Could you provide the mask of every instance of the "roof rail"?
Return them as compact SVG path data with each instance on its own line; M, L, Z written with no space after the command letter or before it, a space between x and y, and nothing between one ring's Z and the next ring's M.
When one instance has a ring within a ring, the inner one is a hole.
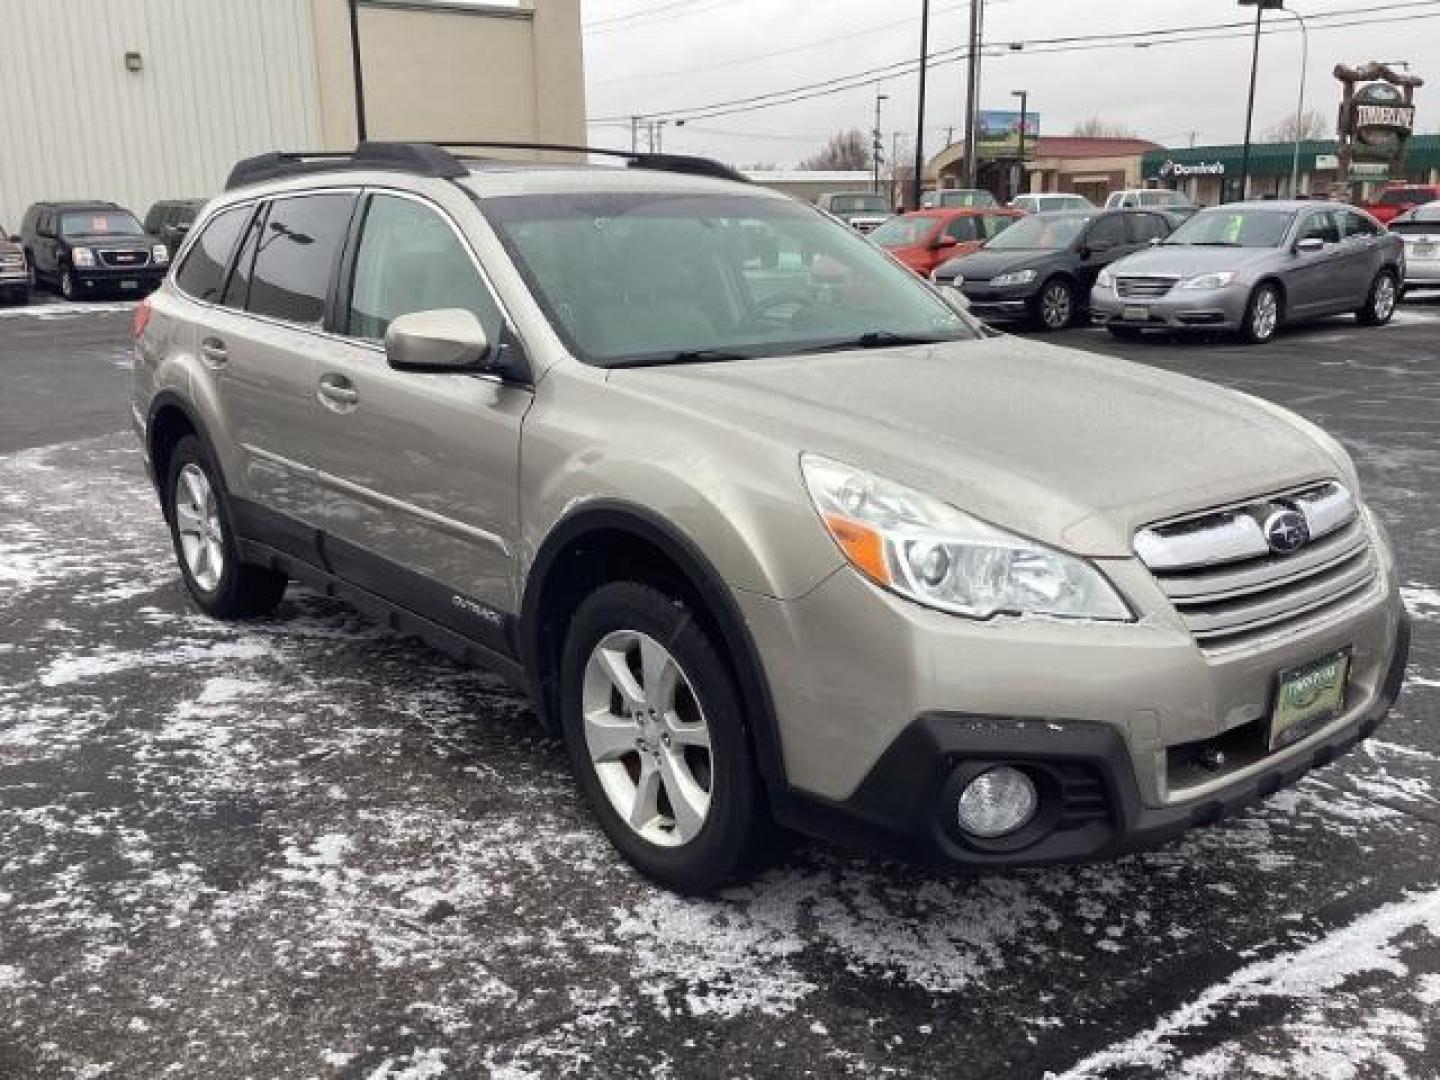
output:
M446 148L463 150L490 149L544 151L600 155L625 159L630 167L749 182L746 176L721 162L697 156L634 152L576 145L529 142L488 141L462 141L430 143L366 141L352 151L313 151L273 152L241 160L233 167L226 182L226 190L261 182L328 171L376 169L398 171L448 180L467 175L470 170Z
M333 152L309 151L267 153L239 161L232 169L226 182L226 190L254 183L319 172L369 169L392 170L445 179L467 175L469 171L457 158L435 145L424 143L363 141L354 151Z
M549 151L606 156L627 160L629 167L704 176L749 183L749 178L733 168L713 159L696 156L620 150L587 146L533 142L491 141L452 141L440 140L434 145L462 150L489 149Z

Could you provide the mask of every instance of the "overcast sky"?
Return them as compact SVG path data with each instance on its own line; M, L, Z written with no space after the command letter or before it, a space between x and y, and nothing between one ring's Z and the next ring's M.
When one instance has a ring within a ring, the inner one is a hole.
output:
M814 83L910 59L918 54L921 0L583 0L589 115L591 119L687 109ZM1251 42L1242 31L1211 31L1241 36L1218 40L1066 51L1041 39L1229 23L1254 14L1229 0L986 0L984 39L998 55L982 60L982 109L1015 109L1010 90L1026 89L1043 134L1067 134L1076 122L1091 116L1125 124L1147 139L1174 146L1240 141L1243 131ZM1299 0L1291 6L1310 20L1307 103L1319 107L1331 127L1340 86L1330 73L1337 62L1406 60L1431 83L1417 92L1419 131L1440 131L1440 1ZM792 164L814 151L837 129L872 126L876 89L874 84L793 104L702 120L664 130L664 149L712 155L739 163ZM1286 30L1262 37L1255 117L1256 134L1295 109L1302 43L1290 16L1267 11L1265 24ZM927 152L943 147L948 126L959 127L964 109L964 65L953 62L931 66L925 132ZM915 129L916 76L884 78L882 130L910 139ZM965 40L969 5L958 0L931 0L931 51L953 48ZM628 145L628 123L592 125L590 139L598 145ZM1330 24L1401 17L1410 20L1339 28ZM1022 52L1007 48L1010 42L1027 42ZM1354 14L1315 19L1332 11Z

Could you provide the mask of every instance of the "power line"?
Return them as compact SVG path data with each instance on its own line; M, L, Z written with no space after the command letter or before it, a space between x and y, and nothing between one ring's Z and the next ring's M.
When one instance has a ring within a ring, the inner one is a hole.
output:
M918 61L910 59L781 90L685 108L662 109L648 115L708 119L797 103L866 86L879 78L906 76L918 70ZM1250 26L1248 22L1230 22L1148 30L1025 40L1023 46L1042 46L1031 50L1031 55L1112 48L1157 47L1188 42L1236 39L1251 35L1211 33ZM1436 7L1440 0L1412 0L1388 5L1333 10L1308 16L1313 28L1319 30L1414 21L1440 16L1440 11L1404 16L1383 16L1378 18L1312 25L1319 19L1338 19L1358 14ZM938 65L953 63L967 58L965 45L927 53L927 64ZM1289 23L1268 26L1262 32L1288 34L1298 31ZM621 117L600 117L591 122L604 123ZM991 42L981 48L998 48L1002 43ZM1139 44L1140 37L1153 39Z
M603 33L618 29L630 28L640 25L651 25L664 22L724 6L732 6L731 0L673 0L652 8L600 19L582 25L582 30L589 33Z

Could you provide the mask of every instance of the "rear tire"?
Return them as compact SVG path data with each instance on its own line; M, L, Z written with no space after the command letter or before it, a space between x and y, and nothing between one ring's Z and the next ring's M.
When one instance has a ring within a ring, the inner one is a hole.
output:
M1240 337L1245 343L1254 345L1265 344L1273 339L1280 325L1283 310L1279 290L1272 284L1261 284L1251 294L1240 330Z
M186 586L194 600L207 614L220 619L237 619L269 613L279 604L289 579L278 571L242 561L219 471L203 441L188 435L178 442L171 456L165 489L164 505L176 555Z
M744 875L752 864L763 823L760 790L738 690L717 648L694 615L680 600L646 583L622 581L602 586L583 601L572 619L563 650L561 677L563 734L577 781L600 825L616 849L642 873L676 892L704 894Z
M1388 323L1393 316L1400 292L1394 275L1388 270L1382 270L1373 281L1367 295L1365 304L1355 312L1357 320L1361 325L1378 326Z

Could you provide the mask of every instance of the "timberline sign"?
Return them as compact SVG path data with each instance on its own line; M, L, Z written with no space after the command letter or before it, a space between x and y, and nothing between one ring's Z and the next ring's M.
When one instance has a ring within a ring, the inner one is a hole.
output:
M1348 184L1352 176L1360 175L1362 170L1352 167L1359 162L1381 163L1394 166L1397 173L1402 172L1405 144L1413 132L1415 115L1414 90L1424 84L1423 78L1407 73L1398 73L1386 64L1371 62L1355 68L1337 64L1334 74L1344 88L1338 119L1340 184Z

